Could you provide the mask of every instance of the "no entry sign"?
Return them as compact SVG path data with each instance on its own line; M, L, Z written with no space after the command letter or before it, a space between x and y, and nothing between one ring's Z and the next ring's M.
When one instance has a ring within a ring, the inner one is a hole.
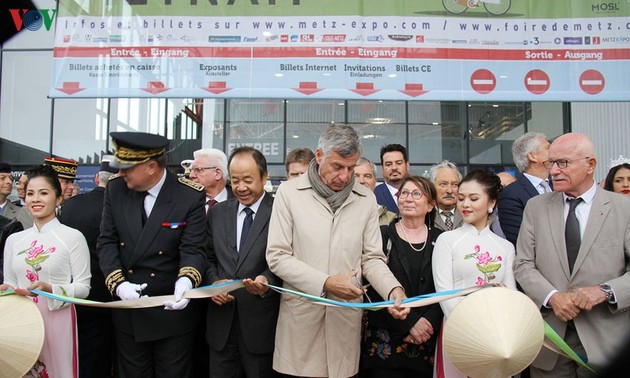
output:
M474 71L470 78L470 84L473 89L477 92L481 94L486 94L491 92L495 89L496 85L496 79L493 73L486 69L481 69Z
M579 82L580 87L585 93L593 95L600 93L604 89L605 85L605 79L601 72L591 69L585 71L580 75Z
M530 92L537 95L545 93L549 89L550 85L550 81L549 77L545 72L541 70L536 69L528 72L525 77L524 82L526 89Z

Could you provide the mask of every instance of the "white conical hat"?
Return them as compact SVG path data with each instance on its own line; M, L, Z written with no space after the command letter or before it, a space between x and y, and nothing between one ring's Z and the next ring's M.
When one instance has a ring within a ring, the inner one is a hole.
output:
M457 369L470 377L499 378L511 377L528 367L538 354L542 346L544 337L544 325L539 309L526 295L515 290L498 287L480 290L467 296L455 307L445 323L443 334L443 348L448 358Z
M44 325L40 312L31 299L18 295L7 295L0 298L0 378L12 378L21 377L29 371L36 361L42 349L44 338Z

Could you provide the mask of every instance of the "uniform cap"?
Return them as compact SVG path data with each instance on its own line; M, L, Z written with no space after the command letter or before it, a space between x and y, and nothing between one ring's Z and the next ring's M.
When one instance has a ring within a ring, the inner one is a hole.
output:
M57 173L58 177L72 180L76 180L78 165L77 161L56 157L46 157L43 164L51 166L56 173Z
M168 144L168 140L163 136L141 132L111 132L110 134L115 149L114 158L110 163L110 166L117 169L127 169L139 164L165 155Z
M114 156L112 155L103 155L102 157L100 166L99 171L102 171L114 173L118 173L118 169L114 168L110 166L110 162L114 160Z

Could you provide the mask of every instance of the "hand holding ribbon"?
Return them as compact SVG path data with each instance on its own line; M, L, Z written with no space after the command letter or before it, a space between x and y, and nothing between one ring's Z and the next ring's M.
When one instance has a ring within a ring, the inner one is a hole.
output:
M192 289L192 284L191 280L186 277L180 277L176 282L174 291L175 301L164 301L164 308L167 310L179 310L183 309L187 306L191 299L183 298L185 293Z
M140 284L136 284L126 281L122 282L116 289L116 295L122 300L127 300L136 299L140 298L144 289L148 286L146 283Z

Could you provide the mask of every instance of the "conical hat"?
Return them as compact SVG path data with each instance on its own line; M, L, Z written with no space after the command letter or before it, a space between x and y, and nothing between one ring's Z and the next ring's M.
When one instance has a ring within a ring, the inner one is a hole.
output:
M499 378L511 377L528 367L538 354L542 346L544 337L544 325L539 309L526 295L515 290L504 288L487 288L471 294L461 301L453 310L445 323L443 334L443 347L447 357L456 368L470 377Z
M42 349L44 338L44 326L42 317L36 305L27 297L16 295L0 296L0 378L11 378L22 377L35 363Z

